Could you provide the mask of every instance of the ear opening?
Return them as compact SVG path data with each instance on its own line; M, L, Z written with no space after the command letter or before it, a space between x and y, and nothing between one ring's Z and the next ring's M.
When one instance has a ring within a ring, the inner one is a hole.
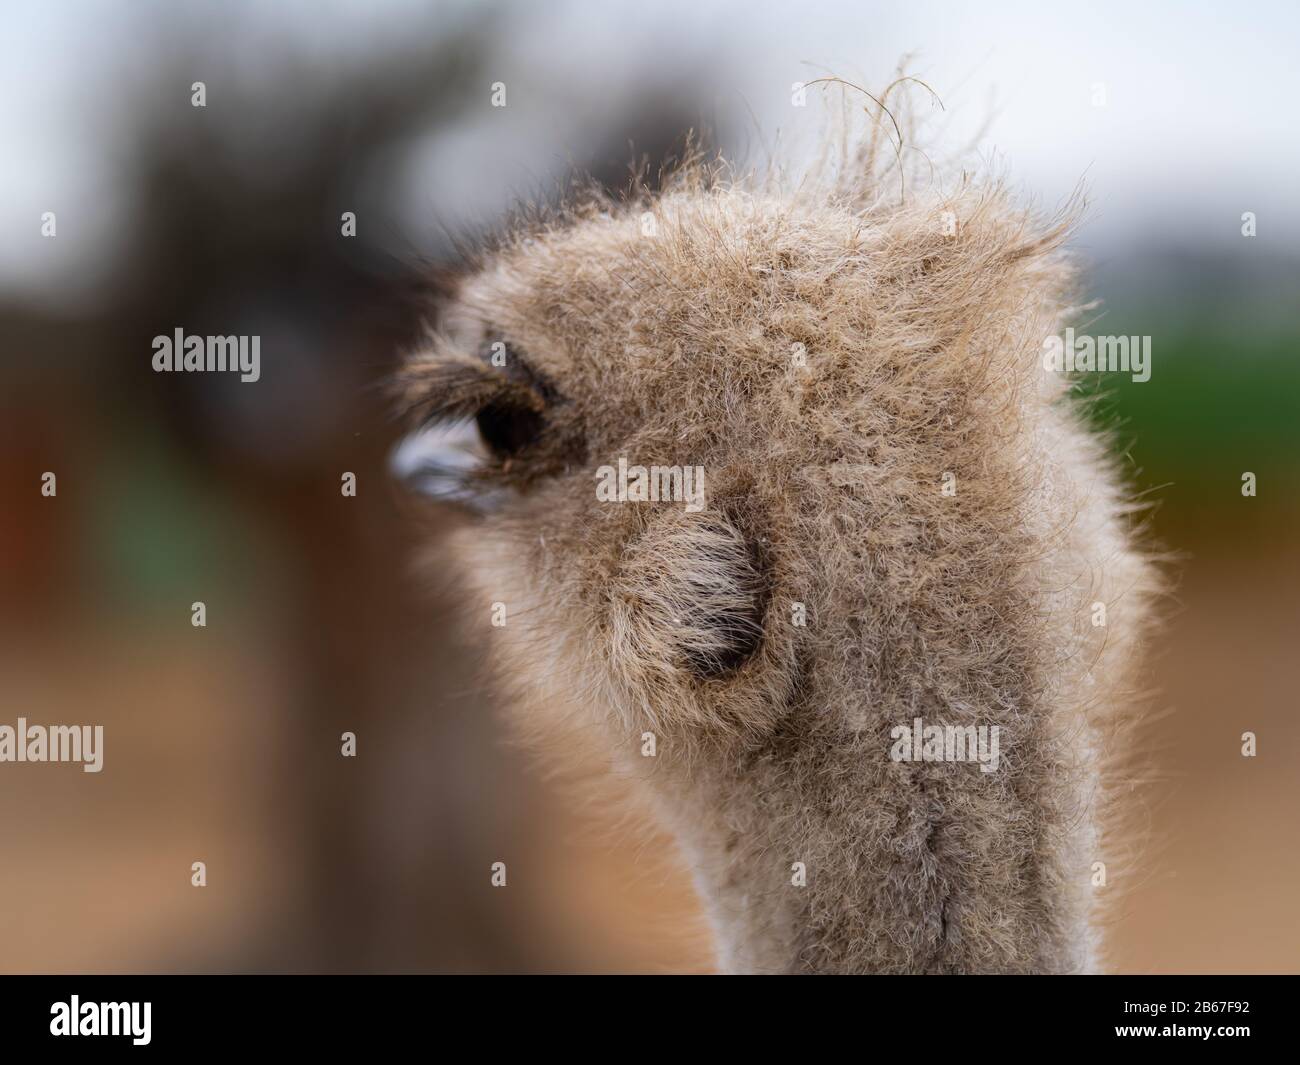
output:
M768 585L761 556L732 520L717 513L692 513L674 510L657 515L626 553L616 581L615 604L628 663L648 675L668 673L706 681L720 680L738 671L755 655L763 643Z

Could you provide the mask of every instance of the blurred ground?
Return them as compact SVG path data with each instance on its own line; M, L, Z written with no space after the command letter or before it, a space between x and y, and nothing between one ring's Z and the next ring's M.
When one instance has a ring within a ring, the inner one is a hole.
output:
M431 693L425 724L386 722L358 713L363 760L342 764L331 735L303 744L303 729L277 712L284 695L259 654L217 635L160 626L151 635L64 630L58 641L9 633L1 665L9 697L33 720L65 721L69 708L93 706L109 737L102 780L68 766L10 766L1 776L0 938L4 971L375 968L492 971L709 971L710 949L686 875L667 840L609 824L565 788L546 785L527 760L510 754L487 708L474 702L438 706L446 691ZM1181 613L1170 622L1158 670L1159 706L1175 708L1149 734L1165 779L1139 795L1149 812L1151 847L1140 867L1111 873L1121 897L1109 943L1116 971L1137 973L1294 972L1300 920L1292 904L1300 877L1300 794L1291 754L1300 742L1293 703L1300 566L1282 543L1258 552L1225 555L1210 545L1185 565ZM329 773L337 817L322 825L301 778ZM453 656L433 651L427 665L442 684L464 682ZM509 854L511 889L497 893L486 887L489 864ZM188 866L198 857L209 862L209 889L191 889ZM368 764L390 780L368 795L357 778ZM1259 758L1240 758L1240 733L1259 735ZM335 913L319 901L343 891Z

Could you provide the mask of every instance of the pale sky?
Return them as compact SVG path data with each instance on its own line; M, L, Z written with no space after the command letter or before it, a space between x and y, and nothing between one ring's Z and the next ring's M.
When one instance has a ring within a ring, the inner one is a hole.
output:
M1300 249L1300 205L1294 189L1300 158L1295 107L1300 94L1300 5L1285 0L1212 5L1161 0L1058 5L1029 2L745 2L573 0L522 4L502 17L493 74L516 92L506 114L485 109L435 143L415 145L394 161L401 191L394 211L416 236L429 224L430 189L437 188L438 210L488 218L520 190L533 188L582 152L591 123L681 70L707 71L699 111L726 119L754 139L797 138L802 115L790 108L790 84L829 70L881 87L903 53L915 53L912 70L936 88L949 108L954 134L978 127L993 101L996 115L982 149L1043 203L1055 204L1085 177L1096 205L1083 241L1109 249L1156 231L1208 246L1237 237L1241 212L1251 209L1287 247ZM0 286L48 301L72 303L101 292L136 208L117 176L115 133L131 105L131 84L143 82L160 27L196 23L223 41L249 73L288 47L333 66L365 64L389 42L457 20L464 4L381 1L190 4L21 0L5 4L0 42L0 232ZM60 241L39 239L40 214L56 210ZM1096 83L1105 83L1106 106L1092 105Z

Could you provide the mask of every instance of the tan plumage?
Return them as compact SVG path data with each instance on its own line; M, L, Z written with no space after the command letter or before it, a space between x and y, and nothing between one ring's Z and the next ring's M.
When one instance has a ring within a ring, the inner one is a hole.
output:
M488 492L498 507L452 540L476 603L506 603L507 625L491 630L504 687L535 732L596 742L617 771L635 780L683 846L716 931L724 969L760 972L1069 972L1098 966L1092 864L1114 857L1103 835L1108 789L1120 776L1139 648L1149 624L1154 569L1134 545L1130 513L1104 445L1085 429L1039 353L1070 304L1072 273L1058 249L1066 227L1039 222L995 182L941 181L892 143L892 119L880 112L859 137L831 138L826 161L794 187L775 178L741 180L692 158L656 194L613 205L598 198L512 232L466 275L428 348L409 360L404 387L422 414L492 409L490 434L524 419L527 444L500 448L464 479L464 493ZM892 762L890 729L919 717L937 724L1000 726L1001 768L987 775L970 763ZM600 502L592 471L623 456L631 463L705 467L708 505L696 514L675 503ZM490 365L493 341L507 344L505 367ZM656 756L643 757L644 733L655 735ZM1106 625L1093 624L1096 603L1106 603Z

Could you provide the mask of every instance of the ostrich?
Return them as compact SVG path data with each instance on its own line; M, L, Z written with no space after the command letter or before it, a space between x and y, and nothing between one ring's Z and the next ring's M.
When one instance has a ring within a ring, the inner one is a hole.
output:
M894 116L908 79L899 79L859 127L837 126L822 160L803 178L742 176L694 151L659 186L614 202L592 192L561 211L516 225L465 269L426 344L406 361L400 388L423 427L425 486L478 512L439 549L454 560L478 616L499 612L491 637L501 685L526 730L557 745L594 742L673 834L690 866L727 973L1073 973L1100 969L1100 870L1114 858L1114 809L1155 578L1105 442L1086 429L1065 380L1045 369L1041 349L1069 316L1074 274L1061 249L1070 220L1043 221L995 180L943 179L908 164ZM599 492L612 468L648 470L665 492ZM702 471L702 506L673 499L674 473ZM969 756L991 734L996 757ZM971 741L963 759L951 737Z

